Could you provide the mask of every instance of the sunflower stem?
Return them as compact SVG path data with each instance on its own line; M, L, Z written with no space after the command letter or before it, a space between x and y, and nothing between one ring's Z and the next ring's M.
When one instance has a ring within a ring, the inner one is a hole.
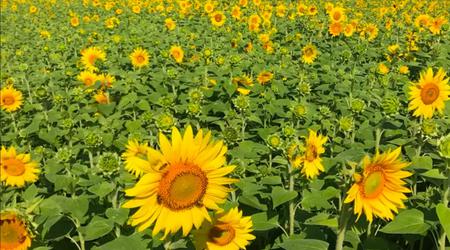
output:
M94 168L93 155L91 151L92 150L88 150L89 161L90 163L90 168L93 169Z
M342 250L345 237L345 235L349 219L351 214L350 211L350 207L349 203L343 203L342 207L341 208L341 213L339 219L339 224L337 234L336 245L335 249L338 250Z
M15 118L13 113L11 113L11 117L15 133L19 132L18 131L18 130Z
M291 237L294 233L294 229L295 213L295 207L294 200L290 200L292 201L289 201L289 234ZM294 191L294 178L293 169L291 165L292 164L288 164L289 180L289 191Z
M449 181L450 177L450 170L449 172L450 166L450 160L447 159L446 162L446 169L447 179L443 181L443 185L442 202L446 208L448 205L449 199L448 199L450 192L450 185ZM445 250L446 248L446 233L442 225L441 226L441 230L439 240L439 249L441 250Z

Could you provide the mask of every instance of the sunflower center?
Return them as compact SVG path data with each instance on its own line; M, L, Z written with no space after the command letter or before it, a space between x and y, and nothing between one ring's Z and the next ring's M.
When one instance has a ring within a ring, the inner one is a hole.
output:
M309 145L306 151L305 156L306 160L310 162L314 161L317 157L318 156L317 149L314 145Z
M209 240L218 245L223 246L224 246L232 242L235 237L236 232L235 231L235 230L231 225L227 224L218 224L213 227L209 232L208 236Z
M91 78L87 78L86 80L85 78L85 85L89 86L92 85L93 81Z
M138 57L136 58L139 63L141 63L145 61L145 59L143 55L138 55L140 56L136 56Z
M13 158L9 158L11 159L7 159L2 162L2 168L11 176L18 176L22 175L25 171L25 164L21 161L17 159Z
M365 179L363 183L364 193L367 198L373 198L377 196L380 194L384 187L385 179L384 180L384 175L381 171L377 171L369 174Z
M336 11L333 15L333 19L336 21L340 20L341 16L341 13L337 12Z
M198 166L182 163L180 164L172 165L162 178L159 185L158 196L158 201L171 210L181 210L189 208L195 205L201 205L203 196L204 196L208 182L206 175Z
M93 65L95 62L95 61L97 58L95 54L90 54L92 55L89 55L88 59L89 63Z
M421 98L424 104L428 105L433 103L439 96L440 92L439 88L436 84L432 83L428 83L424 85L421 90Z
M216 22L220 22L222 20L222 16L220 14L216 14L218 15L214 15L216 16L214 17Z
M305 51L305 56L310 57L313 55L313 49L311 48L307 48Z
M11 105L13 104L15 100L13 96L7 95L9 96L4 96L3 99L3 103L6 105Z
M3 249L15 249L21 245L26 239L26 235L23 227L14 218L12 219L8 219L0 220L0 248Z

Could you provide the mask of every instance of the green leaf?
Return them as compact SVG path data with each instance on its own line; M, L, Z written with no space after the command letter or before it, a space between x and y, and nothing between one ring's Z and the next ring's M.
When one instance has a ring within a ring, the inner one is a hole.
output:
M416 209L411 209L409 210L405 210L399 213L392 222L383 227L380 231L384 233L391 234L414 234L425 235L430 227L428 224L424 223L424 214L420 211Z
M329 215L324 213L320 213L308 219L304 222L304 224L309 225L313 225L326 226L334 229L338 227L338 222L337 217L335 217L329 218Z
M101 198L107 195L113 191L115 187L116 186L112 183L106 182L102 182L100 183L95 185L88 188L88 192L89 191L95 194Z
M440 222L446 233L447 238L450 242L450 208L449 208L445 205L441 203L436 206L436 212Z
M264 231L272 229L278 227L278 216L276 216L270 219L267 218L267 214L265 212L261 212L261 213L254 214L251 216L253 224L253 229L256 231Z
M261 204L257 197L256 197L252 195L243 195L239 198L239 202L243 204L247 205L251 207L256 208L260 210L265 211L267 210L267 205Z
M300 249L305 250L327 250L329 245L330 244L324 241L313 239L288 239L283 242L283 243L279 244L280 247L287 250L296 250Z
M420 174L422 176L429 178L445 180L448 178L446 177L441 173L440 173L438 169L432 169L430 170L429 170L425 172Z
M107 218L120 225L123 225L128 218L129 211L128 209L120 208L108 208L105 213L107 217Z
M414 169L432 169L432 158L429 156L415 156L412 160L411 164L409 168Z
M98 216L94 216L90 223L85 227L80 228L81 232L85 235L85 240L88 241L97 239L107 234L113 229L113 225L112 221L109 220Z
M330 199L336 197L338 197L340 191L335 188L331 187L327 187L325 190L315 191L311 192L307 190L304 190L302 194L303 199L302 199L301 203L303 207L304 208L308 210L312 208L319 208L317 209L323 208L327 209L332 207L328 201Z
M116 239L98 247L93 247L92 250L120 250L127 249L140 250L144 250L148 249L148 245L150 240L142 238L142 235L138 234L133 234L135 235L127 236L121 236Z
M293 191L289 191L284 189L284 188L277 186L273 188L272 191L271 195L273 204L273 208L275 208L284 203L296 198L298 194L297 192Z

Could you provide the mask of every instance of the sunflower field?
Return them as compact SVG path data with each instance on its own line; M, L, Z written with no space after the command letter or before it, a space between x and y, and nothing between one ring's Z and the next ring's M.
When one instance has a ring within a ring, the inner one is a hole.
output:
M450 249L450 22L450 0L228 0L1 0L1 61L0 250L133 250L158 249L237 250L241 249L338 250Z

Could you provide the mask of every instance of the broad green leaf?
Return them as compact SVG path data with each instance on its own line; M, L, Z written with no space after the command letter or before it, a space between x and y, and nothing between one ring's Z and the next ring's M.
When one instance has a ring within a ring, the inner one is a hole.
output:
M107 195L113 191L115 187L113 183L106 182L102 182L100 183L95 185L87 189L89 191L95 194L101 198Z
M114 224L109 220L98 216L94 216L87 226L80 228L81 232L85 235L85 240L88 241L97 239L109 233L113 228Z
M251 216L253 224L253 230L258 231L264 231L272 229L277 227L278 225L278 216L273 217L269 219L268 220L267 215L265 212L261 212L261 213L254 214Z
M289 191L284 189L284 188L277 186L272 189L271 198L272 196L273 207L274 209L280 205L291 200L296 198L298 194L296 191Z
M430 225L424 223L424 214L420 211L416 209L408 209L410 210L405 210L399 213L394 219L394 220L382 228L380 231L384 233L391 234L416 234L425 235L430 227Z
M258 198L252 195L243 195L239 198L239 202L241 203L260 210L265 211L267 210L267 205L261 203L258 199Z
M142 235L138 234L133 234L135 235L127 236L123 236L123 235L114 240L110 241L103 245L98 247L93 246L92 250L122 250L126 249L139 250L145 250L149 249L148 246L150 240L146 239L143 238Z
M448 240L450 241L450 208L441 203L436 206L436 212L439 219L439 221L441 225L444 229Z
M414 169L432 169L432 158L429 156L415 156L412 160L411 164L409 168Z
M441 173L440 173L438 169L432 169L430 170L429 170L425 172L420 174L422 176L429 178L445 180L448 178L446 177Z
M128 218L129 211L128 209L120 208L108 208L105 213L108 219L109 219L120 225L123 225Z
M305 250L328 250L329 243L320 240L314 239L288 239L283 242L283 243L279 244L280 247L287 250L296 250L300 249Z
M323 213L320 213L308 219L304 222L304 224L309 225L315 225L326 226L334 229L338 227L338 222L337 217L331 217L327 214Z

